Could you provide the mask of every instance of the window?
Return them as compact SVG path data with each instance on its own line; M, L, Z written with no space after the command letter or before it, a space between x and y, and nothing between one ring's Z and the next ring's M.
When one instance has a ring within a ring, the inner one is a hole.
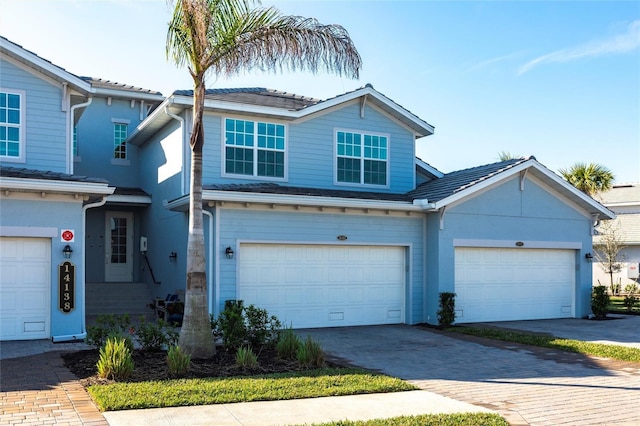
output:
M285 126L280 124L257 122L235 119L225 119L225 173L239 175L276 178L285 178Z
M388 157L388 136L342 131L337 131L336 138L336 182L387 186Z
M123 123L114 123L114 159L127 159L126 145L125 141L127 137L128 125Z
M19 93L6 92L0 90L0 157L7 159L22 160L24 156L23 137L23 108L22 103L23 99L23 95Z

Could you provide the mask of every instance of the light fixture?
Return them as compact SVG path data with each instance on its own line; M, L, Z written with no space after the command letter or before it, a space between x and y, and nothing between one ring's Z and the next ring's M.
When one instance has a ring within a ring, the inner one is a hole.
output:
M73 251L69 244L67 244L63 249L63 253L64 257L68 259L71 258Z
M590 253L586 253L585 256L586 261L590 263L591 263L593 259L593 255Z
M229 246L230 247L227 247L225 251L225 255L227 259L233 259L234 255L234 253L233 249Z
M175 252L171 252L169 256L169 258L171 262L175 262L177 259L177 253Z

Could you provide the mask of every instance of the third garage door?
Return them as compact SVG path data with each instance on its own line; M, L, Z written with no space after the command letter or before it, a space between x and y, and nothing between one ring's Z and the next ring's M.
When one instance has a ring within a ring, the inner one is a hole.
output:
M463 248L455 248L455 282L457 323L472 322L503 321L560 318L572 317L574 309L575 269L575 252L571 250L548 249Z
M350 246L271 244L242 244L240 250L238 296L246 305L253 304L276 316L287 326L291 325L295 328L325 327L404 323L405 248L384 246Z

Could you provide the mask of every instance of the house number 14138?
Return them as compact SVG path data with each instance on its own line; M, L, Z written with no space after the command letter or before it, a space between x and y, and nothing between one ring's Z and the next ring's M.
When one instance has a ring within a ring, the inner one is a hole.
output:
M69 313L74 309L75 301L75 265L68 261L65 261L59 265L59 309L65 313Z

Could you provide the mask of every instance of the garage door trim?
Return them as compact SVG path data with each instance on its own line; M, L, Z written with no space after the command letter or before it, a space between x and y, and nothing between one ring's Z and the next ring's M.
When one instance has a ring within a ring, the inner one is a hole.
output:
M454 239L453 242L454 247L487 248L505 248L556 249L578 250L582 250L583 246L581 242L569 242L547 241L525 240L492 240L470 239Z

